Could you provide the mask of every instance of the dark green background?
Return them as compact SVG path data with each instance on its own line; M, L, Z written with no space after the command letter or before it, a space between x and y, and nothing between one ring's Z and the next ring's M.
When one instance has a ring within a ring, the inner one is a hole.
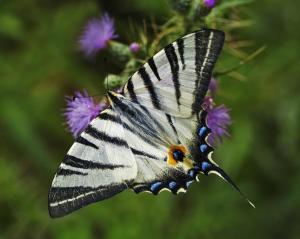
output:
M237 36L255 41L254 49L266 44L266 51L239 71L248 77L243 82L221 76L218 103L224 102L231 110L233 121L230 138L218 148L215 158L256 205L256 209L251 208L227 185L215 176L201 177L201 183L193 184L188 193L176 197L168 193L163 193L158 197L144 194L137 196L129 190L111 199L88 207L61 219L53 220L49 218L47 208L47 192L56 169L73 140L70 134L66 131L61 111L64 105L64 94L70 94L76 89L88 89L91 94L103 93L102 81L106 72L99 62L87 62L78 51L76 41L86 20L106 10L116 18L119 35L125 43L129 38L126 27L129 21L140 25L142 19L152 15L164 22L169 15L168 6L164 1L104 1L55 1L43 0L13 1L0 1L0 133L0 238L123 238L244 238L300 238L300 171L300 123L300 82L299 1L268 0L255 2L242 8L255 24L236 32Z

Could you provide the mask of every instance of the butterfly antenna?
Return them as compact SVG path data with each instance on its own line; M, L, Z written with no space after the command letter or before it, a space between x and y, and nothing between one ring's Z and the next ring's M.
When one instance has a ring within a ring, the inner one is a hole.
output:
M105 80L106 82L106 95L109 90L108 86L109 88L108 83L108 73L106 72ZM107 69L107 59L105 56L103 60L104 62L105 69Z
M72 101L75 101L77 99L84 99L97 97L102 95L100 94L92 94L94 95L87 96L83 96L77 97L79 96L74 96L72 97Z
M109 91L109 89L108 86L109 88L108 83L108 74L106 72L106 90Z

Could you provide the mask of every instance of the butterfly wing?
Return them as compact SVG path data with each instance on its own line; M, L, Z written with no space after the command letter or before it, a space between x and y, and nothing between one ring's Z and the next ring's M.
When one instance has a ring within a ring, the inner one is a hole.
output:
M123 90L125 97L112 95L110 96L113 109L106 110L97 117L79 137L68 152L56 174L49 192L49 212L52 217L62 216L93 202L108 198L130 187L136 192L149 191L156 194L163 189L168 189L175 193L187 188L200 170L195 168L195 161L190 161L183 163L170 164L170 149L175 145L184 147L190 159L205 157L213 150L206 142L208 129L204 135L196 132L202 127L207 127L200 119L202 114L201 105L207 90L213 67L224 42L224 33L214 30L202 30L186 36L171 44L158 53L136 73L129 80ZM206 152L202 152L199 148L205 148Z
M135 159L126 141L122 125L118 116L113 110L107 109L91 122L87 129L78 137L66 155L57 172L52 183L49 193L49 212L52 217L59 217L69 213L88 204L108 198L122 191L128 187L127 183L135 178L137 173L137 168Z
M199 117L195 116L188 118L182 118L174 117L166 113L159 110L149 109L126 98L117 94L111 94L110 97L114 109L120 116L127 142L136 160L137 166L137 177L127 185L137 192L147 191L157 195L162 189L167 189L176 194L181 191L185 191L190 183L195 179L197 173L188 173L194 168L194 163L191 159L184 162L176 162L172 161L172 156L169 152L175 147L183 149L187 156L194 153L195 142L198 141L197 130L201 124Z
M217 30L204 29L185 36L170 44L160 51L138 70L128 81L124 87L123 91L125 96L133 101L143 105L149 108L161 110L173 116L185 118L189 118L192 114L197 113L201 110L201 104L207 91L214 65L222 48L224 40L224 33Z

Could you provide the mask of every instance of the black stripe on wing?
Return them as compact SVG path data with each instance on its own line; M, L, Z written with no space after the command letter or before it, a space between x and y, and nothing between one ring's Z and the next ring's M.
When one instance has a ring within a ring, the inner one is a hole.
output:
M138 71L138 73L142 79L144 83L144 84L148 91L153 105L156 109L161 109L159 102L158 97L156 93L155 89L149 75L146 71L145 67L143 65Z
M155 61L154 61L153 57L151 57L148 62L149 65L154 74L159 81L161 81L161 79L158 72Z
M64 164L75 168L90 169L100 169L105 170L103 169L108 169L112 170L116 168L123 168L127 166L123 165L119 165L105 164L91 161L87 160L83 160L74 156L68 155L66 155L63 162Z
M134 90L134 86L132 82L132 78L130 77L127 83L127 89L130 97L132 101L137 102L137 98Z
M128 145L126 141L122 139L117 137L113 137L108 135L103 132L99 131L95 128L90 125L89 125L85 131L84 132L97 139L103 141L110 143L115 145L128 147Z
M113 196L118 193L126 189L127 185L124 183L122 184L111 184L106 186L92 187L52 187L49 192L48 198L49 202L49 213L52 218L60 217L70 213L89 204L94 202L103 200Z
M134 155L145 156L145 157L157 160L160 160L160 158L156 157L156 156L143 151L138 150L133 148L130 148L132 152Z
M181 38L176 41L178 47L178 51L180 56L182 66L182 70L186 69L185 68L185 64L184 53L184 42L183 38Z
M117 123L121 124L121 122L120 118L113 114L111 114L107 112L105 112L105 111L101 113L98 117L99 119L106 120Z
M65 176L74 175L88 175L88 173L85 173L69 169L59 168L57 172L57 175Z
M178 59L175 50L174 46L171 44L164 48L165 53L169 62L172 74L172 78L175 90L175 94L178 107L179 109L180 103L180 98L181 96L179 78L179 70Z
M110 137L106 135L103 133L99 132L94 128L91 126L89 126L87 130L85 132L93 136L93 137L97 137L97 139L99 139L106 140L115 144L119 145L124 143L121 139ZM114 115L109 113L105 111L100 114L99 114L97 118L103 120L110 121L115 123L122 124L120 119ZM75 142L79 143L83 145L91 147L95 149L99 149L99 147L92 142L85 138L81 136L80 136L76 138Z
M87 146L91 147L95 149L99 149L99 147L95 145L95 144L84 138L80 136L76 138L75 142L82 144L86 146Z

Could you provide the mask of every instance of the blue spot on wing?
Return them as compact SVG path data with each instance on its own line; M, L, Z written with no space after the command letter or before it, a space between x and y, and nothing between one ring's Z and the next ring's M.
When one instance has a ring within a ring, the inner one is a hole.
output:
M172 190L176 188L177 187L177 183L173 181L172 180L169 184L169 188Z
M206 150L207 148L207 145L206 144L202 144L201 146L200 144L200 150L203 154Z
M202 126L199 131L199 136L202 137L205 133L207 129L205 126Z
M208 170L210 167L212 165L207 162L202 162L202 171L204 171L204 172Z
M159 191L161 184L162 186L162 182L156 182L152 184L150 188L152 192L156 193L157 191L158 193L158 189Z

